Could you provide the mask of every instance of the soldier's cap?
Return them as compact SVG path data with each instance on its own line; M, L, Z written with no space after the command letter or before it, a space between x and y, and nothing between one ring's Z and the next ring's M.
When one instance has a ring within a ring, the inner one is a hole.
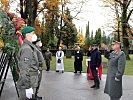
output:
M21 30L22 35L23 34L24 35L28 33L32 33L30 32L35 31L35 28L30 26L27 26L25 27Z
M121 44L121 42L114 40L113 40L111 44L112 45L117 44Z

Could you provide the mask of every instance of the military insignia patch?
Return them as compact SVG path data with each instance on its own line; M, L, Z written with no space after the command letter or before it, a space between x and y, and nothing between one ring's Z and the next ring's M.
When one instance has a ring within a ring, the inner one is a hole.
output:
M29 62L29 58L26 58L25 56L24 61L25 63Z

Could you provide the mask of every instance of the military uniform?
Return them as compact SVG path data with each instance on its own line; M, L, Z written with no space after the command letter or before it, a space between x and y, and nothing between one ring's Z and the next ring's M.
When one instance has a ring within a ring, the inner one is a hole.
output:
M24 39L23 44L20 49L18 55L18 64L20 71L20 76L18 81L17 82L17 86L19 90L20 97L19 100L26 100L26 94L25 89L33 88L31 89L33 89L33 93L35 94L37 90L36 89L38 86L38 77L39 69L38 71L39 65L37 53L37 49L32 43L27 40L25 40Z
M108 60L109 58L109 64L107 74L106 83L104 91L104 93L108 94L110 96L111 100L119 100L122 95L122 78L124 71L125 67L126 59L125 55L123 51L119 50L118 52L112 51L111 53L108 51L105 52L105 56Z
M49 71L50 69L50 60L52 60L52 53L50 51L46 51L44 57L45 57L46 67L47 67L46 71Z
M45 63L44 58L41 51L40 47L36 46L37 48L37 53L39 64L39 68L38 68L40 73L38 75L38 84L37 91L35 95L37 95L40 85L42 78L42 71Z

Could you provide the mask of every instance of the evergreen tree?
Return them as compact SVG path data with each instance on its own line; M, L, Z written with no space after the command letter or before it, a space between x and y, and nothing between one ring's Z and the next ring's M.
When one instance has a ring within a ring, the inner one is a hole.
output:
M46 0L46 4L47 12L45 15L45 22L46 20L45 26L45 30L43 34L41 35L43 44L43 46L44 44L47 48L48 46L55 47L55 43L56 44L54 39L56 35L58 38L59 33L58 35L59 31L58 29L59 23L58 25L59 16L58 12L59 10L58 5L59 7L59 1L57 0L51 1L53 0Z
M94 34L92 30L91 35L91 41L94 37L93 36Z
M99 46L101 43L101 29L99 28L96 32L95 37L95 41Z
M73 20L69 10L68 7L64 13L63 18L64 26L63 26L61 31L62 33L62 38L63 44L67 46L67 49L69 46L73 46L74 44L77 40L77 30L75 26L72 21Z
M87 26L86 24L86 29L85 40L85 44L84 49L87 50L88 50L88 49L90 45L90 41L91 39L89 29L89 20Z
M90 40L90 45L92 45L94 40L93 41L94 37L93 34L94 34L92 30Z
M88 20L88 25L86 25L86 33L85 38L86 38L90 37L89 26L89 22Z
M105 32L103 31L101 38L101 42L107 43L107 40Z

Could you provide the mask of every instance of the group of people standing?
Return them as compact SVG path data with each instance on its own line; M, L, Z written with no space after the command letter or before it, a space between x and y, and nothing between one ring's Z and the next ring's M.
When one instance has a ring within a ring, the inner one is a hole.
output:
M89 49L87 55L87 56L91 58L90 64L90 68L93 76L94 81L94 85L92 86L91 87L91 88L98 89L100 88L99 84L100 85L98 74L97 68L100 66L101 62L101 53L98 49L98 45L95 43L93 44L92 45ZM81 75L82 71L82 67L83 55L82 51L81 51L79 46L75 49L74 58L74 71L75 69L74 73L75 73L79 72Z
M18 78L17 84L19 95L19 100L42 100L42 97L41 97L37 95L39 90L40 85L42 77L42 72L43 68L45 65L46 63L46 71L49 71L50 69L50 62L52 59L52 54L49 50L49 48L47 48L47 50L44 55L42 53L40 48L42 45L40 38L39 39L35 33L35 28L30 26L25 26L21 31L23 38L24 38L23 43L20 48L17 56L18 62L18 66L20 71L19 76L19 80ZM64 66L63 61L64 53L61 49L61 47L59 47L59 51L57 51L56 56L56 70L57 72L62 71L62 74L64 71Z
M49 48L46 50L44 58L39 47L43 45L42 44L39 38L38 39L35 33L35 29L33 27L29 26L26 27L21 30L21 31L24 38L23 45L20 47L17 58L18 58L18 64L20 72L20 76L17 82L17 86L19 91L19 96L20 94L19 100L28 100L26 94L28 90L32 91L32 97L29 97L30 100L30 98L33 100L42 100L42 97L37 96L40 85L42 74L42 69L44 65L44 59L45 57L47 67L46 71L49 71L50 69L50 60L52 60L52 54L49 50ZM109 62L107 76L104 92L110 95L110 100L120 100L120 98L122 95L122 77L124 72L126 59L125 60L125 55L123 51L121 51L121 43L117 41L113 41L111 45L111 47L113 51L111 51L110 47L107 46L106 43L102 43L101 46L101 47L105 49L105 53L104 54L107 59L109 59ZM102 61L101 57L101 53L98 48L98 45L95 43L89 48L87 56L90 56L91 60L90 63L90 67L92 74L94 78L94 85L90 87L93 88L96 90L100 88L100 82L99 80L97 68L99 67ZM82 71L82 68L83 54L80 50L80 47L78 46L75 51L74 56L74 72L75 74L79 72L81 75ZM60 72L64 73L64 64L63 62L64 52L63 52L61 47L59 47L59 49L56 53L56 72Z
M26 100L30 99L35 100L42 100L42 97L37 96L40 85L42 74L42 68L44 64L44 61L43 56L39 48L39 46L41 46L42 45L40 40L37 37L35 33L35 28L34 28L30 26L25 26L21 31L22 34L24 38L22 46L20 48L17 56L18 60L18 65L20 72L19 78L17 82L17 85L19 93L19 100ZM30 90L30 97L28 94L29 92ZM28 95L28 99L27 96L27 94Z
M121 50L121 43L115 40L113 41L112 41L111 45L108 46L106 43L107 42L102 42L101 45L101 47L105 49L104 52L104 57L108 59L108 68L106 81L104 91L104 93L108 94L110 96L110 100L120 100L121 97L123 92L122 87L122 77L124 73L126 61L126 57L124 52L122 51ZM94 90L100 89L100 83L98 75L98 69L101 64L102 60L101 56L101 52L99 51L97 43L93 43L91 47L89 49L87 55L91 59L90 62L90 68L94 79L94 85L89 88L94 88ZM74 67L75 71L74 73L77 73L78 70L81 74L82 68L82 64L83 56L79 46L76 50L75 55Z

